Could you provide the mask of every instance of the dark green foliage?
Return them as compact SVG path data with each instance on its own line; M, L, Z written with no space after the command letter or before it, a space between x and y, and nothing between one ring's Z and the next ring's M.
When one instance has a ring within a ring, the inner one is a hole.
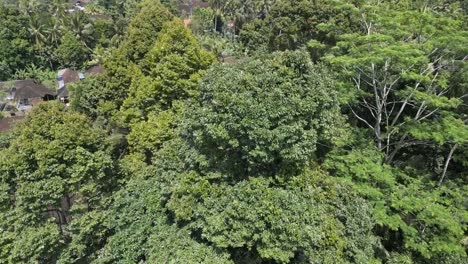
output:
M181 229L172 223L164 206L165 195L163 190L168 187L156 178L146 180L139 178L128 183L126 188L115 195L115 200L110 210L109 226L115 233L110 237L106 246L102 251L102 257L96 262L101 263L136 263L142 261L146 261L150 263L157 263L166 261L190 263L229 263L226 253L221 253L206 245L199 243L191 238L190 231L186 229Z
M29 42L29 35L27 29L27 17L23 16L15 9L1 5L0 6L0 26L1 30L0 35L0 80L6 80L10 79L17 69L23 68L29 63L33 63L34 59L32 55L32 48Z
M209 9L196 9L200 1L116 0L90 1L84 11L66 12L71 6L67 1L0 0L0 80L33 78L55 87L56 67L88 68L87 62L102 65L105 73L70 84L71 106L55 102L36 105L20 124L0 136L0 263L351 263L468 264L468 176L467 5L463 1L357 0L314 0L208 1ZM188 28L176 17L180 4L193 5L194 15ZM0 129L8 125L10 113L2 113ZM0 91L4 101L9 91Z
M304 46L309 40L313 39L327 45L334 45L336 41L337 36L358 29L360 25L356 20L355 16L359 15L358 10L350 1L343 0L333 1L326 1L322 0L316 1L303 0L299 1L285 0L279 0L274 2L265 19L256 19L251 22L244 25L240 33L241 39L247 46L255 50L259 44L267 45L271 50L278 50L295 49Z
M298 51L275 54L268 58L232 65L217 66L207 75L202 83L199 98L187 112L186 135L192 144L212 162L207 166L213 166L220 170L237 178L259 175L274 175L278 173L289 174L304 166L314 155L318 144L334 144L340 137L344 120L340 114L333 88L334 84L325 70L311 63L307 54Z
M107 46L111 44L111 40L114 35L116 34L114 26L112 20L101 19L97 19L94 23L94 39L99 42L102 46Z
M61 40L61 44L57 47L56 52L57 59L62 67L68 68L80 69L83 63L87 61L89 54L86 48L75 35L71 33L68 33L63 36Z
M104 79L102 76L91 76L81 81L76 83L74 83L68 87L73 95L71 102L72 109L78 112L80 112L93 119L95 119L100 115L98 108L100 100L103 96L104 91L103 90L105 86Z

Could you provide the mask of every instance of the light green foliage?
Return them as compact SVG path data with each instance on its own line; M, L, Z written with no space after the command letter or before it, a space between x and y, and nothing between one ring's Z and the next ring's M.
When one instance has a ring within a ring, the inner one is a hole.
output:
M197 95L198 83L203 75L205 70L215 61L214 55L202 49L199 43L191 33L189 29L185 28L180 19L165 23L152 48L141 63L141 69L134 67L134 73L131 85L129 91L129 96L125 101L123 107L127 122L144 119L151 111L164 110L170 108L175 101L186 99Z
M165 110L167 111L162 111L157 114L152 114L149 116L147 121L143 121L136 123L132 126L132 132L128 135L128 139L131 150L134 153L139 153L149 155L156 152L161 146L165 142L173 138L176 132L174 130L177 125L178 118L178 114L171 110Z
M152 48L164 23L173 19L173 15L162 5L157 1L152 1L148 0L141 3L141 8L139 12L132 20L122 42L117 49L112 49L112 56L108 56L103 63L105 71L104 78L105 83L101 91L94 91L99 94L97 112L114 122L119 122L116 118L118 111L127 97L132 80L142 76L143 74L137 64L140 64L148 51Z
M325 167L333 171L335 175L353 182L354 188L373 204L374 217L383 235L383 244L388 246L390 242L394 244L390 248L401 247L415 254L412 259L418 259L418 255L422 256L422 260L433 259L442 261L447 258L456 257L466 258L466 254L461 241L466 231L466 220L468 216L466 209L463 205L467 201L461 194L465 188L458 190L456 186L452 185L438 189L434 189L434 185L423 181L412 178L397 170L382 164L382 157L375 149L370 147L351 151L339 152L332 152L325 163ZM399 240L394 237L398 232L402 235ZM395 256L390 259L404 258Z
M234 65L225 65L212 69L201 84L201 93L199 98L187 112L186 135L194 146L212 162L208 164L237 178L259 175L273 175L279 172L288 174L301 167L314 156L317 143L335 143L342 134L343 118L340 114L335 94L332 89L334 85L327 72L318 65L312 65L306 53L298 52L277 53L270 57Z
M80 114L66 112L63 105L56 103L38 105L22 124L16 128L10 141L0 152L0 171L2 186L11 197L2 199L1 226L4 236L1 241L3 254L11 255L7 262L14 263L21 261L52 261L69 238L65 230L74 217L100 207L102 201L117 184L117 178L113 175L114 167L112 158L106 151L103 132L93 128L89 120Z
M422 122L418 124L408 124L408 129L410 134L417 139L434 141L440 145L442 145L447 142L462 144L468 144L468 125L462 120L455 117L449 112L442 112L441 116L433 122Z
M125 39L120 48L122 49L127 59L131 61L140 61L151 48L156 38L164 23L173 19L173 15L158 1L151 0L147 0L142 3L140 11L134 18L129 25Z
M98 108L96 111L100 112L108 118L116 114L126 97L127 97L128 89L131 83L132 75L132 66L125 57L125 54L120 50L113 50L112 57L108 58L102 63L105 70L104 77L105 84L100 91L94 91L94 93L102 93L98 98ZM100 88L99 86L89 87L96 89Z

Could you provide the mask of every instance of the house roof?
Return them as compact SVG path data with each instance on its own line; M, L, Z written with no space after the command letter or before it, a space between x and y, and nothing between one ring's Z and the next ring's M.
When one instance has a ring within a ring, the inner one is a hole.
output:
M16 107L7 103L3 102L4 103L0 103L0 112L14 112L18 111Z
M79 74L78 72L68 68L64 69L63 69L58 72L58 76L63 78L64 84L71 83L75 82L80 80Z
M15 123L17 123L25 117L22 116L17 116L13 117L9 117L1 119L0 120L0 133L8 131Z
M93 66L87 70L86 69L86 74L89 75L98 75L103 73L104 71L103 67L102 66L98 64L98 65Z
M38 82L34 80L20 80L16 81L5 82L1 84L3 90L7 91L12 93L14 87L14 98L15 100L35 98L41 98L47 95L55 95L55 92L49 89L45 86Z
M65 86L63 87L58 89L57 93L57 97L60 98L68 97L69 95L69 91Z

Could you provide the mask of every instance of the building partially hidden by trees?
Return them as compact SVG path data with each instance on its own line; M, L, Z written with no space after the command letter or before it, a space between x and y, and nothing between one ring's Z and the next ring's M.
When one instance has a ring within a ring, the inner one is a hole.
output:
M49 101L55 99L56 93L35 80L19 80L17 81L12 81L4 82L0 83L0 90L2 90L6 96L5 95L3 99L10 104L11 104L21 111L25 111L28 110L34 106L43 101Z

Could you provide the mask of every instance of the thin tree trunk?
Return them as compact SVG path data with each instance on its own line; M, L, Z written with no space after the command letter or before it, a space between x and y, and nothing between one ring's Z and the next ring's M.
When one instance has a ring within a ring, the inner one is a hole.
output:
M458 146L458 144L455 144L451 149L447 157L444 168L443 172L438 183L438 187L440 187L442 184L447 172L448 166L452 158L453 154L457 148Z
M387 164L391 164L395 156L398 152L403 146L403 144L405 140L408 135L408 133L405 133L400 139L398 143L395 145L395 149L391 152L389 156L386 157L386 162Z

